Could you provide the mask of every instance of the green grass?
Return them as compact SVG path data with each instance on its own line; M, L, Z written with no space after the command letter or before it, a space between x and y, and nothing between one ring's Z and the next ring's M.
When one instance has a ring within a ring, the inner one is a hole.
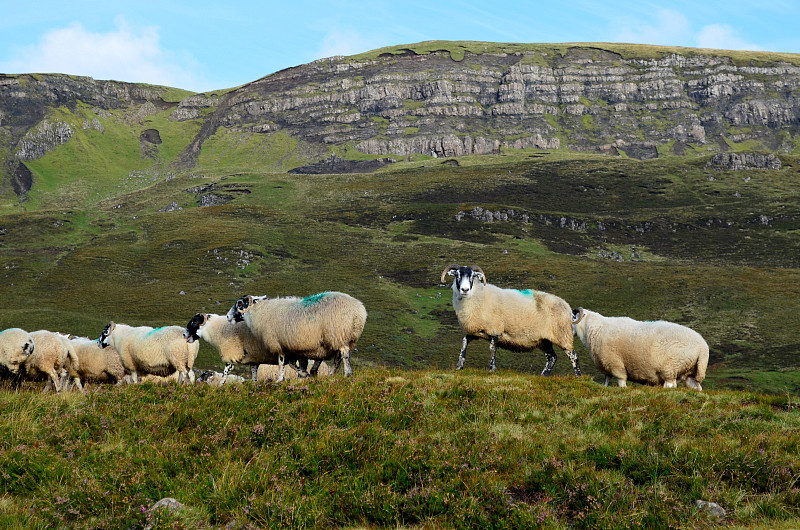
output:
M359 368L353 378L333 377L289 383L222 388L145 385L95 388L84 395L47 395L27 390L0 393L0 473L4 525L13 527L142 528L157 516L163 528L327 527L522 528L718 527L720 522L694 508L697 499L719 503L727 512L723 527L790 527L800 523L797 400L738 392L694 392L686 389L604 388L586 378L563 377L545 378L506 371L408 371ZM186 506L181 512L150 515L146 509L162 497L174 497Z

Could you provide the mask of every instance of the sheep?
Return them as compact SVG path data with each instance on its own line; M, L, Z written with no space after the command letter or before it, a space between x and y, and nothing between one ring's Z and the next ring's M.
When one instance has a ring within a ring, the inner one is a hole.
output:
M263 364L258 366L257 375L257 381L276 381L279 375L279 367L272 364ZM294 367L287 365L284 378L290 380L302 377ZM319 363L317 375L322 376L327 376L331 375L331 369L324 361Z
M258 365L263 363L278 364L278 353L266 349L261 341L255 338L245 322L229 322L226 316L207 313L196 313L188 323L183 333L183 337L190 343L201 338L207 341L218 350L220 357L225 364L219 384L224 384L235 364L249 364L251 368L251 380L256 382Z
M133 327L125 324L118 324L112 321L103 330L98 342L101 348L112 346L119 354L126 372L130 372L132 383L138 382L138 372L161 374L167 372L178 371L178 383L194 383L193 365L199 350L199 344L187 343L183 336L183 328L179 326L167 326L154 329L148 326Z
M98 347L98 340L93 340L86 337L70 337L70 341L79 359L79 367L76 369L70 365L70 375L79 377L82 382L90 381L117 384L122 382L125 372L119 353L112 348L102 349Z
M44 390L47 391L52 384L56 392L59 392L67 386L68 365L71 363L75 370L79 369L80 363L72 344L65 335L47 330L38 330L30 334L35 346L34 352L29 355L24 364L26 377L32 380L48 379ZM72 378L75 385L79 390L83 390L80 378L75 374Z
M24 367L24 362L35 351L35 344L30 334L25 330L18 328L10 328L0 332L0 368L9 373L15 378L19 378Z
M262 298L243 296L233 304L227 315L229 321L244 321L258 340L265 346L266 350L278 354L278 382L284 381L285 373L285 359L322 361L335 358L332 372L336 373L343 360L345 377L352 375L350 356L364 328L367 316L365 306L352 296L338 292L325 292L306 297ZM310 374L315 376L320 363L315 362Z
M662 385L666 388L676 388L678 379L685 380L687 386L699 391L703 389L700 384L704 379L709 357L709 347L701 335L688 327L667 321L644 322L625 317L606 317L598 313L582 308L573 309L573 330L587 348L597 368L605 375L603 386L607 386L613 376L620 387L625 387L628 380L647 384Z
M549 376L557 359L553 344L563 349L570 360L576 376L582 375L578 358L574 350L571 323L571 309L568 303L559 297L542 291L505 289L487 283L485 274L480 267L451 264L442 271L441 283L445 285L447 276L455 276L452 284L453 296L453 306L464 335L456 369L462 369L466 359L466 350L469 343L476 338L488 339L491 356L489 370L496 370L496 350L497 346L513 351L528 351L538 347L544 351L547 360L541 375Z

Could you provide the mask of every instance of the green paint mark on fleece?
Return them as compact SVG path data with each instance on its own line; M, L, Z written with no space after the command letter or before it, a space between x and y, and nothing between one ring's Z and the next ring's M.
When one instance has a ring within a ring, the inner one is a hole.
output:
M323 292L303 298L301 302L304 307L308 307L315 304L319 302L330 293L328 292Z
M518 290L517 288L517 291L526 296L531 296L532 298L534 294L532 290L530 289Z

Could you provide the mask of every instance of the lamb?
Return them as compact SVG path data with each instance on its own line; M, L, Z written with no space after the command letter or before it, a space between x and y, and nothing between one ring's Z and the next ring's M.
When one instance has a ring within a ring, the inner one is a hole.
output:
M544 351L547 360L541 375L549 376L557 359L553 344L563 349L570 360L576 376L581 375L578 357L573 348L573 336L571 324L571 308L566 301L557 296L542 291L505 289L487 283L484 272L477 266L468 267L451 264L442 272L441 283L446 283L446 276L455 276L452 284L453 296L453 306L464 335L456 369L462 369L466 359L466 350L469 343L476 338L488 339L491 356L489 370L496 371L496 350L497 346L513 351L529 351L537 347Z
M207 341L218 350L220 357L225 364L219 384L224 384L235 364L249 364L251 368L251 380L256 382L258 365L263 363L278 364L278 353L266 349L261 341L255 338L249 327L244 321L236 322L229 322L226 316L207 313L196 313L188 323L183 333L183 337L190 343L201 338Z
M19 377L25 361L34 351L35 347L32 337L27 331L19 328L10 328L0 332L0 368L8 372L15 377Z
M227 315L229 321L244 321L258 340L264 345L265 349L278 355L278 382L284 381L285 373L285 359L319 361L335 359L332 373L336 373L343 360L345 377L352 375L350 356L364 328L367 316L365 306L352 296L338 292L324 292L303 298L293 297L260 299L252 296L243 296L232 306ZM320 363L316 362L310 371L315 376Z
M179 383L194 383L193 365L199 350L199 343L187 343L183 336L183 328L179 326L167 326L154 329L148 326L133 327L125 324L117 324L112 321L104 329L98 341L101 348L112 346L119 354L126 372L130 372L132 383L138 382L138 372L161 374L177 370Z
M80 365L77 355L71 343L65 335L47 330L38 330L30 334L35 346L34 352L29 355L24 364L26 377L32 380L48 379L44 390L47 391L52 385L57 393L67 386L68 365L70 364L77 370ZM73 380L75 385L79 390L83 390L80 379L74 375Z
M125 372L119 353L112 348L102 349L98 347L98 340L94 340L84 337L71 337L70 340L79 360L79 368L75 368L70 365L70 375L79 377L82 382L88 381L117 384L122 382Z
M625 387L628 380L647 384L662 385L666 388L676 388L678 379L685 380L687 386L699 391L703 389L700 384L704 379L709 357L709 347L701 335L688 327L667 321L643 322L626 317L606 317L598 313L582 308L573 309L573 330L587 348L597 368L605 375L604 386L608 385L613 376L620 387Z

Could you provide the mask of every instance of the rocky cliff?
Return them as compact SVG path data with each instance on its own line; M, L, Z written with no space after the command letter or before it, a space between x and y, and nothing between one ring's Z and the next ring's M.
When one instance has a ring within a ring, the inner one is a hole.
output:
M504 45L484 43L429 42L374 51L360 56L330 58L284 70L225 93L191 95L175 103L164 101L162 88L60 76L0 76L0 126L6 183L26 171L20 165L71 140L73 126L53 118L53 108L87 106L97 109L129 109L129 115L170 110L170 121L199 123L197 131L172 163L188 167L195 165L206 144L226 132L255 136L282 133L311 147L306 162L318 162L345 146L369 155L400 157L413 155L454 156L495 153L503 149L566 149L650 158L669 153L740 150L740 146L771 152L797 152L800 148L800 55L767 54L621 45ZM87 122L89 127L103 127L102 123ZM15 189L24 189L24 183L16 182Z

